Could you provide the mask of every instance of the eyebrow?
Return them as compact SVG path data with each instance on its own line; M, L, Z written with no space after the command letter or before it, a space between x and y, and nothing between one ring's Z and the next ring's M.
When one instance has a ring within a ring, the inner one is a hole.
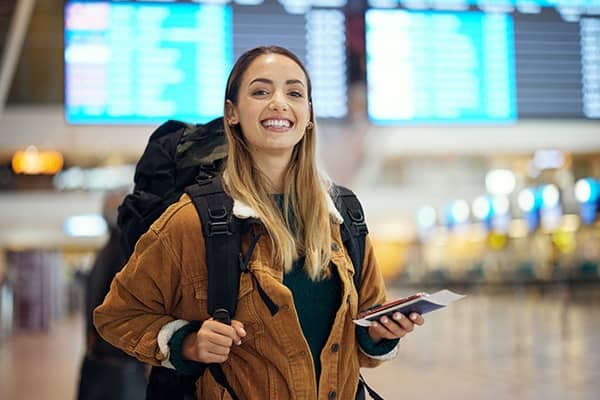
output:
M266 78L255 78L257 79L252 80L249 85L260 82L261 83L271 84L275 83L271 80ZM287 85L295 84L299 84L303 86L305 86L303 82L301 80L295 79L290 79L285 81Z

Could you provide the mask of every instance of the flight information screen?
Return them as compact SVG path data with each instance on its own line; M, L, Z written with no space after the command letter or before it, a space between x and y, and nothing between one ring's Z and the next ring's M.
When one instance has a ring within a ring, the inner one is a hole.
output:
M118 1L79 0L66 2L65 9L65 116L69 124L156 124L170 118L194 122L204 122L223 114L223 98L227 77L236 58L246 50L258 45L281 45L291 50L301 58L310 72L313 85L313 102L317 116L324 118L344 118L347 113L347 98L345 32L345 18L338 1L325 1L323 6L316 7L309 1L251 1L247 4L220 2Z
M371 121L377 124L417 123L506 123L522 118L600 118L600 0L536 0L404 1L370 0L370 7L365 14L367 89L368 113Z

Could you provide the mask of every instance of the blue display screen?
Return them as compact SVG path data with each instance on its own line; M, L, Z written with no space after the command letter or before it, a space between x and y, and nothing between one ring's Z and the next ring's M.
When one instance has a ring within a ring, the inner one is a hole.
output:
M347 113L347 81L344 12L337 6L311 8L310 2L299 2L300 8L284 1L250 2L246 4L193 1L187 2L73 0L65 4L65 113L67 122L73 124L157 124L171 118L192 122L206 122L223 113L223 98L227 77L235 59L245 51L258 45L279 45L294 51L306 65L311 75L313 105L319 118L344 118Z
M186 3L174 4L132 3L73 3L66 4L65 21L65 52L66 118L69 123L158 123L170 118L192 121L205 121L222 114L224 89L228 72L233 64L232 35L232 14L230 6Z
M514 72L514 57L511 19L506 14L491 14L480 12L452 12L389 10L372 9L366 12L366 26L368 101L368 113L372 122L377 124L416 123L510 122L516 119Z
M368 0L370 8L365 14L368 118L375 124L438 123L505 123L521 119L600 119L600 71L598 57L600 46L600 0L434 0L428 3L417 0Z

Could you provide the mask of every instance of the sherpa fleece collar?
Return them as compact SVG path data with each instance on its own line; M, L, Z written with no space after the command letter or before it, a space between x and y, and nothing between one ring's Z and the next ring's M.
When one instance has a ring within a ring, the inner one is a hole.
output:
M259 218L258 213L252 208L241 200L234 199L233 214L237 217L241 219L254 218ZM333 201L330 196L327 196L328 202L328 209L330 215L336 223L341 224L344 222L343 218L339 212Z

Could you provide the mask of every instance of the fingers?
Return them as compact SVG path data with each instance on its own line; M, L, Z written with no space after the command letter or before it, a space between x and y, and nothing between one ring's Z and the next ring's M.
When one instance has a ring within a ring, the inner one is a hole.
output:
M233 319L231 326L222 323L211 319L205 321L196 335L195 348L195 352L197 360L206 363L221 363L227 360L233 344L241 345L241 339L246 336L246 332L242 323Z
M423 317L416 313L411 313L409 318L398 312L392 315L392 319L386 316L381 317L378 322L374 322L369 330L373 338L397 339L403 337L408 333L413 331L415 325L423 325L424 321Z
M376 333L377 337L384 339L395 339L404 337L409 331L412 331L412 323L405 317L400 314L400 318L394 314L395 320L393 320L385 316L381 317L378 322L374 322L370 328Z
M211 319L204 322L203 327L204 327L214 333L228 338L234 343L241 344L241 338L246 337L246 332L244 326L241 322L236 320L232 320L231 325L227 325L217 321Z
M244 328L244 326L242 322L236 320L232 320L231 325L231 326L234 330L237 336L237 340L236 342L237 344L241 344L241 339L245 337L247 333L246 332Z
M420 326L424 324L424 319L422 315L417 313L412 313L409 317L415 324Z

